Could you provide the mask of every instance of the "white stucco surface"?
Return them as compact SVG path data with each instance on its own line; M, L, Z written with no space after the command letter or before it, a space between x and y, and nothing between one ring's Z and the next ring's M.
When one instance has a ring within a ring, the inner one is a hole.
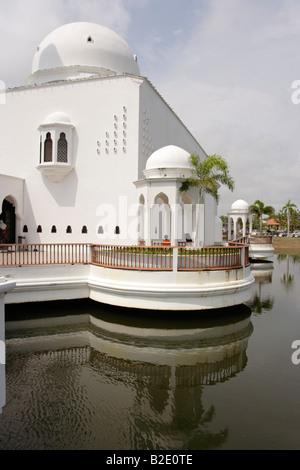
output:
M251 295L251 286L254 279L250 272L250 268L212 271L173 272L163 271L148 271L116 269L90 265L80 265L68 266L62 265L60 266L33 266L25 268L6 268L6 274L16 282L16 287L6 295L6 303L13 303L58 300L64 299L89 298L98 302L131 308L169 310L199 310L224 307L241 304L249 300Z

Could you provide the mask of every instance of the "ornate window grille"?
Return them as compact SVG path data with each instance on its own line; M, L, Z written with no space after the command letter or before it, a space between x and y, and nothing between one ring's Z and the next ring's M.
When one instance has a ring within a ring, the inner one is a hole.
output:
M57 148L57 162L62 162L67 163L67 159L68 145L66 138L66 136L64 132L62 132L58 141Z

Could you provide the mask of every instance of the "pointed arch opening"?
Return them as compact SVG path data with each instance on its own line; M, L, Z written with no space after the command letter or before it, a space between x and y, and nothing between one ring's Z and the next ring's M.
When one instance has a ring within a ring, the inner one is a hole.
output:
M15 243L16 241L16 218L15 205L11 197L6 197L3 201L1 211L0 218L6 226L5 231L5 243Z
M52 139L51 134L50 132L47 132L45 141L44 142L44 162L52 162L53 156L53 143Z
M68 151L68 143L66 139L66 134L63 132L61 132L58 140L57 147L57 162L66 163L67 163L68 159L68 155L67 157Z
M171 239L171 210L168 197L165 193L161 192L157 194L154 200L154 203L151 209L151 238L155 241L162 241L166 238Z
M187 241L185 242L191 243L192 241L196 226L196 209L193 197L189 193L185 193L181 199L181 206L182 212L181 225L182 223L181 229L182 237L181 235L182 240Z
M144 241L145 237L145 198L143 194L141 194L139 198L138 213L138 225L137 229L138 233L138 240L140 241Z

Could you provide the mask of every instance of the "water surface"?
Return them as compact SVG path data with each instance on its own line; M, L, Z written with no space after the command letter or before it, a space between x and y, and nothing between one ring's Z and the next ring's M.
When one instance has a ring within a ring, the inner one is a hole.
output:
M300 255L275 255L272 263L256 264L252 266L255 281L251 300L248 305L210 312L159 313L112 308L89 301L54 302L45 304L6 306L6 404L0 417L0 449L102 449L106 450L219 449L300 449L300 365L292 363L292 342L300 338L299 285L300 277Z

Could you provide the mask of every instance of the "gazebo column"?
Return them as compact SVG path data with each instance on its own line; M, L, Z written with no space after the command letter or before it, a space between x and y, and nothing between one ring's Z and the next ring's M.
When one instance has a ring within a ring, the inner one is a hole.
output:
M230 241L232 237L231 236L231 225L232 219L230 214L228 214L228 241Z
M249 234L251 234L253 229L253 225L252 214L249 214Z
M235 216L232 217L233 221L233 239L234 241L237 237L237 217Z
M247 219L247 215L243 215L242 219L243 223L243 230L242 228L243 237L247 236L246 235L246 229Z

